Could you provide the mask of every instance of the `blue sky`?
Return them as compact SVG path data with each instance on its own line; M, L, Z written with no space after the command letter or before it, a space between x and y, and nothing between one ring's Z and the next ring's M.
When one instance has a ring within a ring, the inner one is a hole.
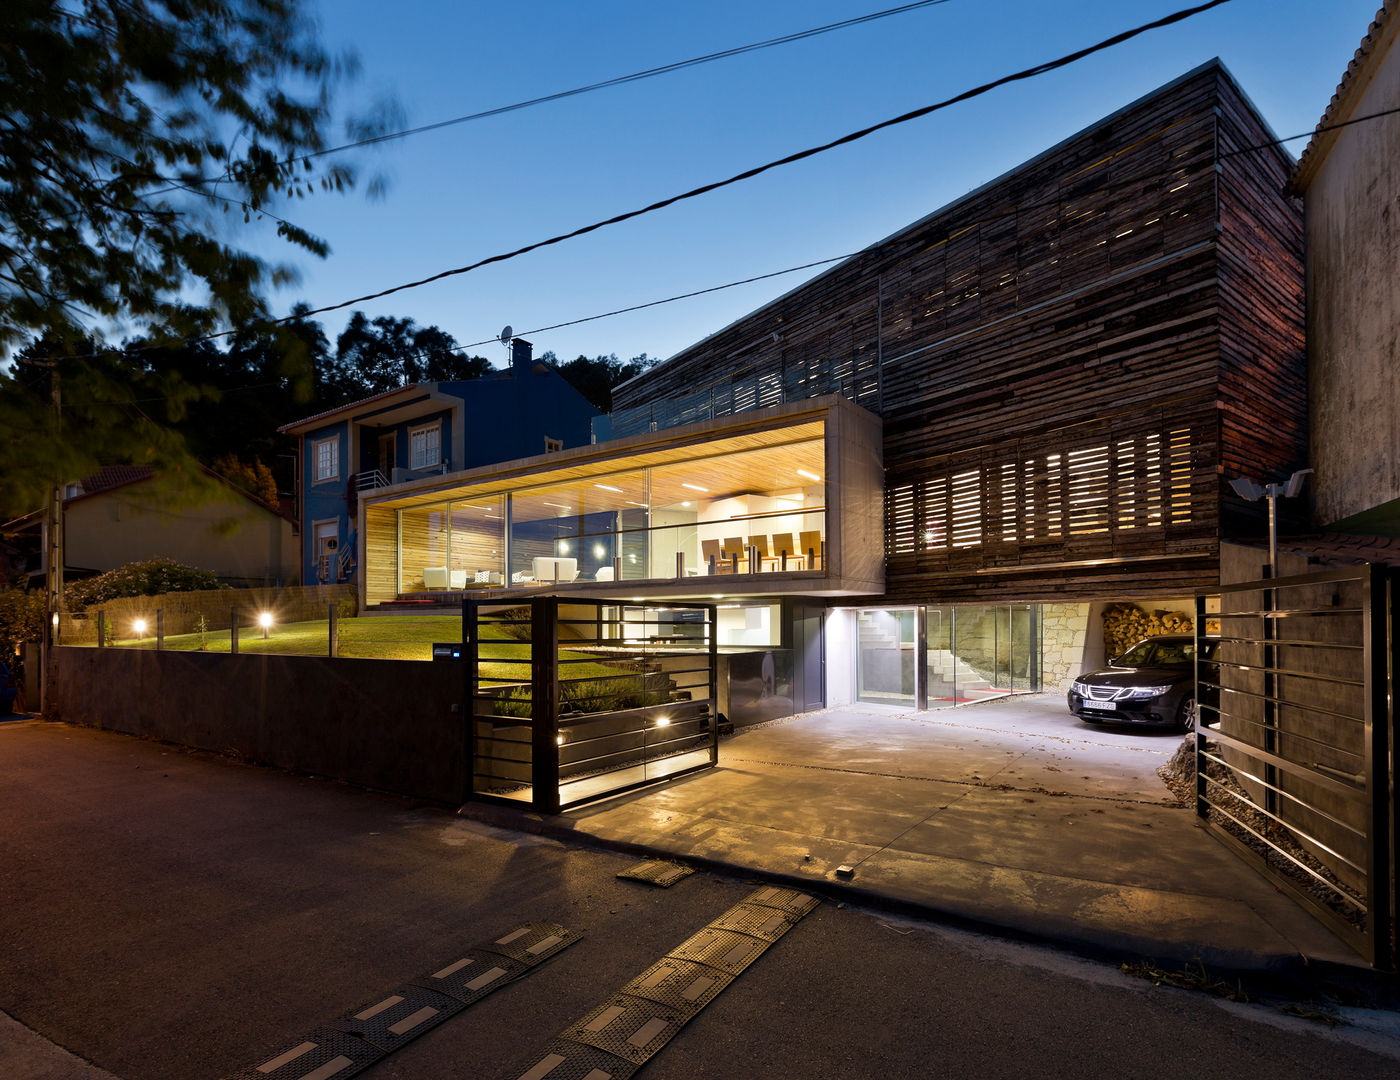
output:
M951 0L820 37L389 143L357 154L360 168L389 180L384 198L318 196L280 211L330 241L328 260L300 260L301 282L276 297L279 312L301 299L316 308L427 276L649 203L932 102L1190 5L1189 0ZM1377 7L1377 0L1237 0L1076 64L707 196L511 261L360 306L368 315L392 314L438 325L464 343L492 338L506 323L527 330L860 250L1211 57L1219 55L1280 137L1308 131L1316 124ZM413 125L429 123L896 6L897 0L761 0L658 3L654 0L517 0L509 4L428 0L321 0L323 39L358 53L363 68L346 104L392 93ZM810 271L532 337L538 352L668 356L812 276ZM349 318L349 309L320 317L333 339ZM493 344L473 350L500 364L504 350Z

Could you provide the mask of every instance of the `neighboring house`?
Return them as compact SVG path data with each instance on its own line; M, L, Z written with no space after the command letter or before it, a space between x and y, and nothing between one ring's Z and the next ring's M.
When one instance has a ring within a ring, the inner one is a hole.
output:
M550 364L533 360L531 343L513 339L511 368L472 381L419 383L399 388L278 428L299 439L298 510L304 525L302 563L306 583L331 583L355 580L357 564L356 514L359 498L369 493L393 489L422 477L440 477L491 463L582 445L589 441L596 410Z
M1306 223L1309 390L1312 427L1309 465L1316 469L1311 485L1317 526L1344 532L1400 536L1400 114L1400 9L1398 0L1386 0L1352 60L1298 165L1289 189L1304 197Z
M217 482L217 494L194 506L171 501L157 489L152 468L139 466L112 466L65 486L62 510L65 580L91 576L130 563L161 557L210 571L233 586L296 584L298 580L296 525L290 518L207 470L208 476ZM0 526L1 533L26 551L26 574L32 584L42 584L42 509Z
M1281 193L1295 165L1220 62L1207 63L878 243L614 390L614 413L597 424L595 445L417 480L361 499L365 605L479 588L504 598L562 586L644 611L648 598L702 598L719 604L720 645L770 654L763 681L797 710L858 700L912 707L1061 684L1090 657L1094 614L1109 601L1139 600L1176 609L1218 582L1221 537L1258 532L1259 506L1237 500L1222 478L1287 476L1307 452L1301 206Z

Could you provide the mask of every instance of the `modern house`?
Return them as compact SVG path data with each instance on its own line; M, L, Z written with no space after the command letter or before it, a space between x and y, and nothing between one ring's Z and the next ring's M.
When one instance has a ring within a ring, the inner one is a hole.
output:
M152 468L141 466L110 466L66 486L62 503L65 579L89 576L160 556L213 572L228 584L241 587L297 583L299 572L295 523L286 515L211 472L218 493L194 505L172 501L160 492ZM26 574L31 581L43 582L41 531L43 512L38 510L0 526L0 532L26 551Z
M396 490L425 478L439 479L494 462L548 453L588 443L595 410L550 364L533 360L530 342L514 338L510 369L472 381L417 383L392 390L278 428L299 439L298 512L304 525L302 561L306 584L356 581L357 513L360 499L373 493ZM420 588L439 583L430 573L430 585L418 579ZM440 588L454 580L444 575ZM449 573L446 562L436 568Z
M552 591L609 599L643 613L651 601L701 598L717 605L720 646L766 656L765 697L784 699L789 711L856 700L922 707L1056 684L1078 672L1091 639L1091 606L1112 601L1167 603L1217 583L1221 536L1258 528L1257 509L1233 497L1221 478L1286 473L1307 454L1301 206L1281 193L1294 165L1221 63L1209 62L764 306L613 391L615 413L596 424L594 445L401 482L360 499L362 602L371 605L432 591L432 567L460 571L442 593L506 598Z

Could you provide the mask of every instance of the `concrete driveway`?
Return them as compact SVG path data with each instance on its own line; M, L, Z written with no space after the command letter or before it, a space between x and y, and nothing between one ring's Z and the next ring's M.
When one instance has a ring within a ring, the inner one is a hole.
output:
M858 900L890 904L1110 956L1205 962L1225 968L1278 970L1324 960L1354 967L1360 959L1284 895L1195 825L1192 809L1181 806L1155 773L1181 744L1180 735L1113 731L1083 724L1066 711L1062 696L1049 694L938 712L904 713L852 705L763 725L722 742L719 767L662 787L550 818L469 804L463 813L565 835L846 892Z

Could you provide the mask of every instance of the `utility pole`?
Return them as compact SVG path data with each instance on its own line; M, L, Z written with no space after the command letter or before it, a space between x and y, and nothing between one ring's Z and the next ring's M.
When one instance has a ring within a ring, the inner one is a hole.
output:
M44 626L41 634L40 713L47 715L50 689L51 650L57 639L58 620L62 602L64 559L62 497L62 478L56 474L50 476L46 491L45 512L42 533L45 575L45 611ZM61 435L61 400L60 379L57 359L51 356L48 362L50 398L54 414L54 430L55 446Z

